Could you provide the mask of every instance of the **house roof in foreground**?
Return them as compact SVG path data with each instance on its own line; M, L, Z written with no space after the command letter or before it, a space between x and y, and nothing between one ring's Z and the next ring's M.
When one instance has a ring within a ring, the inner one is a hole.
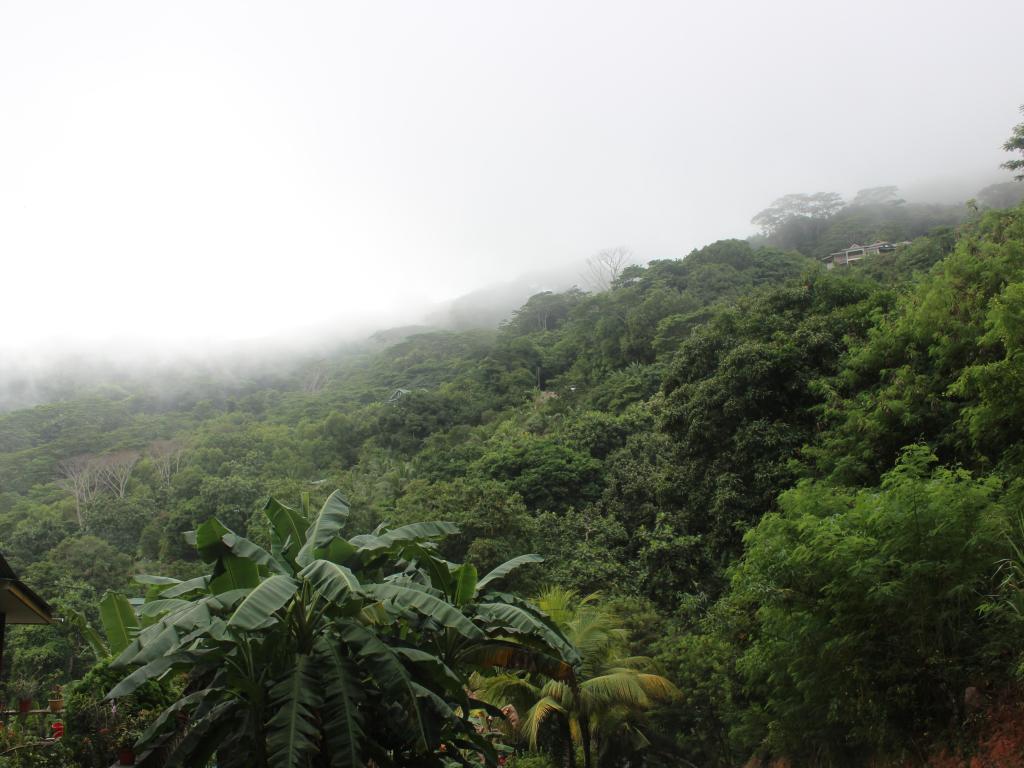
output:
M44 624L53 622L53 610L47 603L19 579L5 559L0 554L0 613L5 614L7 624Z

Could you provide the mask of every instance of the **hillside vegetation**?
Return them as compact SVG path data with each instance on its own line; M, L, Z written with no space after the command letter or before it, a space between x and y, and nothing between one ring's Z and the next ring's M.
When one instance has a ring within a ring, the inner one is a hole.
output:
M142 596L136 572L190 578L209 568L182 535L213 519L269 550L273 536L261 511L271 497L318 506L340 488L356 530L445 519L459 528L437 543L441 557L486 572L515 555L535 551L545 560L508 577L520 594L540 595L545 587L596 597L601 621L615 624L602 659L646 658L680 695L656 697L627 723L638 737L630 754L617 753L610 713L594 740L597 765L733 765L785 757L795 765L914 764L993 749L992 722L1015 715L1024 665L1024 523L1024 208L951 210L909 206L883 197L812 217L779 219L752 241L721 240L680 258L625 268L604 292L538 293L495 330L416 332L382 348L348 352L231 385L183 376L171 394L140 381L0 415L0 547L15 571L63 615L78 611L97 624L99 598L109 590ZM83 677L95 661L77 627L69 624L11 629L6 670L53 685ZM826 271L815 257L851 242L881 237L912 243L851 268ZM540 739L533 747L559 756L564 743Z

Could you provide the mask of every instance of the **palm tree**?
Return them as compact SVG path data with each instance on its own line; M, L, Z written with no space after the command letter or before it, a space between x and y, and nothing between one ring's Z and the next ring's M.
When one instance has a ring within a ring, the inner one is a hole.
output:
M650 745L642 729L642 715L658 702L673 698L678 692L669 680L650 671L650 659L627 656L628 635L611 612L600 605L597 594L580 598L573 590L552 587L533 602L552 619L576 649L580 658L574 680L556 679L539 673L505 672L489 677L477 676L473 679L481 698L497 706L511 707L516 714L515 734L536 749L545 742L549 749L561 754L566 765L575 765L574 745L581 746L585 768L591 768L595 751L600 765L613 746L627 744L634 753Z

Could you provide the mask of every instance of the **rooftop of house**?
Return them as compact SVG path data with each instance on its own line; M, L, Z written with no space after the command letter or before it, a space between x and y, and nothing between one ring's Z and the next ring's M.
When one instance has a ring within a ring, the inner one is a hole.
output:
M870 252L873 253L885 250L891 250L895 248L895 245L904 245L905 243L894 244L887 241L876 241L867 245L862 245L854 243L842 250L831 253L828 256L820 257L825 261L841 256L862 252L866 253Z
M53 622L53 610L45 601L19 579L5 559L0 554L0 613L4 614L8 624L46 624Z

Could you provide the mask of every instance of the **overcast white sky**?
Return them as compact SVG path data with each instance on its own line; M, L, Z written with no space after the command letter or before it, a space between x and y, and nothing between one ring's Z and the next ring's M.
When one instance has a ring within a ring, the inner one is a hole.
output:
M342 326L352 318L396 318L420 303L441 300L527 271L580 260L602 247L627 243L642 260L679 256L718 237L750 234L750 216L780 194L957 178L993 178L1024 93L1020 31L1024 23L1024 2L821 2L445 2L1 2L0 12L0 347L131 338L144 340L253 338L329 321Z

